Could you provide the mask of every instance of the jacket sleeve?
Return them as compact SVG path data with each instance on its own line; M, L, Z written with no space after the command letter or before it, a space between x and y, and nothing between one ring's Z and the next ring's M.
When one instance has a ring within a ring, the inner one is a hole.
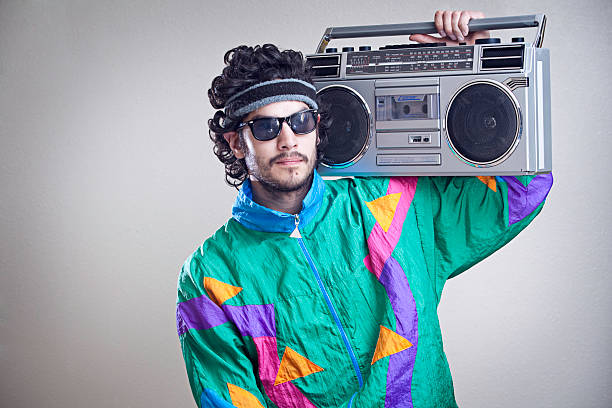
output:
M229 322L222 308L209 298L200 281L201 274L198 273L198 262L189 257L182 268L179 279L176 318L177 316L177 329L192 392L198 407L226 408L231 407L266 407L266 402L257 383L254 366L246 345L233 323Z
M459 274L505 245L530 223L541 210L546 197L552 185L552 174L542 174L537 176L471 177L419 177L417 189L420 202L416 203L419 227L428 266L435 280L436 291L440 294L445 281Z

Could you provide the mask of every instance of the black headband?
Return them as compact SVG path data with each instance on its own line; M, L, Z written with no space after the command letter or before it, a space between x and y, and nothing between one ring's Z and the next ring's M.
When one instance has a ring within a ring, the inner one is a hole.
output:
M284 101L300 101L306 103L311 109L319 109L316 100L316 88L310 83L297 79L290 78L288 79L280 79L268 81L256 84L236 94L229 98L225 106L225 113L228 117L236 120L261 107L275 102Z

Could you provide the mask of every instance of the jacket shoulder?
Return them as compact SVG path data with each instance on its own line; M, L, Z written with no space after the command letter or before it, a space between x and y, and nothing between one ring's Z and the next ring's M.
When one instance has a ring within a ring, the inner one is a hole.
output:
M230 219L227 223L220 228L207 239L187 257L180 271L178 281L178 291L177 302L188 300L195 297L200 296L204 293L204 277L210 277L220 280L225 280L227 276L232 274L233 257L232 252L233 231L236 227L236 220Z
M326 187L329 189L329 193L333 196L345 195L352 196L357 196L366 201L371 201L386 193L389 182L389 177L372 176L368 177L358 176L327 180L325 180Z

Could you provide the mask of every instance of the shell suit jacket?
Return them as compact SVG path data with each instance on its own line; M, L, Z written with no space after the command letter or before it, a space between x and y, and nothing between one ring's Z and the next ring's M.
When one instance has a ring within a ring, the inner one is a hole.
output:
M510 241L538 214L552 184L552 174L520 177L372 177L325 181L315 172L311 189L305 197L301 213L294 215L268 209L253 202L249 181L243 184L233 208L233 217L186 260L178 279L177 328L193 395L199 407L456 407L450 370L443 350L437 308L445 281L461 273Z

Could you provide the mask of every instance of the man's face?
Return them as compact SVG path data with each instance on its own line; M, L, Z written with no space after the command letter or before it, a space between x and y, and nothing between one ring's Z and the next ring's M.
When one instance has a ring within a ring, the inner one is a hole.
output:
M240 149L244 155L250 178L259 182L268 190L285 192L298 190L310 182L316 162L316 148L317 140L316 129L308 134L296 135L285 121L279 134L275 139L267 141L260 141L254 138L249 127L244 127L241 131ZM265 117L286 117L309 108L305 103L297 101L283 101L269 104L256 110L245 117L243 122Z

